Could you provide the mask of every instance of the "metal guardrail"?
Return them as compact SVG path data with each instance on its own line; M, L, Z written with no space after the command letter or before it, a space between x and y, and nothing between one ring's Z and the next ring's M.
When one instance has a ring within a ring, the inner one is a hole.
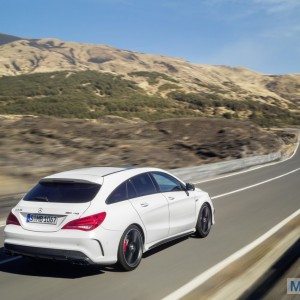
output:
M281 152L276 152L265 155L248 157L246 158L232 160L221 162L203 165L195 167L190 167L174 169L168 171L176 176L177 176L183 180L192 182L210 178L223 174L247 168L254 166L263 164L278 160L282 158Z

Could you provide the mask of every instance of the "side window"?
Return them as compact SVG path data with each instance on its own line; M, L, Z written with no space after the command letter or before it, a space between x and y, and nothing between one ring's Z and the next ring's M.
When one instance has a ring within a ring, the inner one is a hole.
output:
M160 191L163 192L182 191L183 189L182 184L175 178L165 173L159 172L152 172L151 174L159 187Z
M138 175L134 177L130 180L133 184L138 195L139 196L143 196L156 193L157 191L155 186L150 177L147 173L139 175Z
M127 182L127 186L128 198L131 199L137 197L137 194L133 185L131 181L132 180L128 180Z
M106 202L108 204L110 204L126 200L127 198L127 193L126 182L124 182L115 189L110 195L107 199Z

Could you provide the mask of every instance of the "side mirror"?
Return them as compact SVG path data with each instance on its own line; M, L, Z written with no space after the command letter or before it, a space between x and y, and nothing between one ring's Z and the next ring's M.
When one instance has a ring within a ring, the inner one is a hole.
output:
M195 189L195 188L194 184L190 183L186 183L186 190L189 191L194 191Z

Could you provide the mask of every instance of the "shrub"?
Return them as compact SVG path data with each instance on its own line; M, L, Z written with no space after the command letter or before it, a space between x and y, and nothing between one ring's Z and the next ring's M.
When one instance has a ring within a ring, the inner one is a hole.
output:
M156 72L142 71L135 71L137 72L132 72L127 75L134 76L144 77L147 79L148 83L152 85L157 84L159 79L163 79L171 82L178 83L178 81L163 73Z
M232 114L228 112L224 112L226 113L223 113L223 117L227 119L231 119L232 118Z
M270 126L284 124L300 125L300 116L273 105L258 102L248 97L239 101L228 99L217 93L187 93L177 90L168 93L168 100L157 95L153 96L147 94L132 81L126 80L121 76L93 71L65 72L39 73L15 76L4 76L0 78L0 114L23 114L46 115L69 118L95 118L107 114L112 114L128 118L139 117L145 120L155 120L174 117L205 115L209 108L213 108L216 115L220 112L214 108L224 107L232 112L223 113L222 117L227 118L238 117L238 112L251 111L250 120L262 126ZM171 77L157 72L134 72L135 76L144 76L154 81L160 78L171 81L160 86L160 90L178 88Z

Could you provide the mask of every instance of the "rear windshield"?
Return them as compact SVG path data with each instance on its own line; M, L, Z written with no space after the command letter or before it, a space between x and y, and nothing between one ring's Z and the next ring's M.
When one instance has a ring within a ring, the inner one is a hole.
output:
M101 186L99 184L75 182L39 182L35 187L26 194L23 200L28 201L50 202L67 203L82 203L91 201L95 197L99 190Z

